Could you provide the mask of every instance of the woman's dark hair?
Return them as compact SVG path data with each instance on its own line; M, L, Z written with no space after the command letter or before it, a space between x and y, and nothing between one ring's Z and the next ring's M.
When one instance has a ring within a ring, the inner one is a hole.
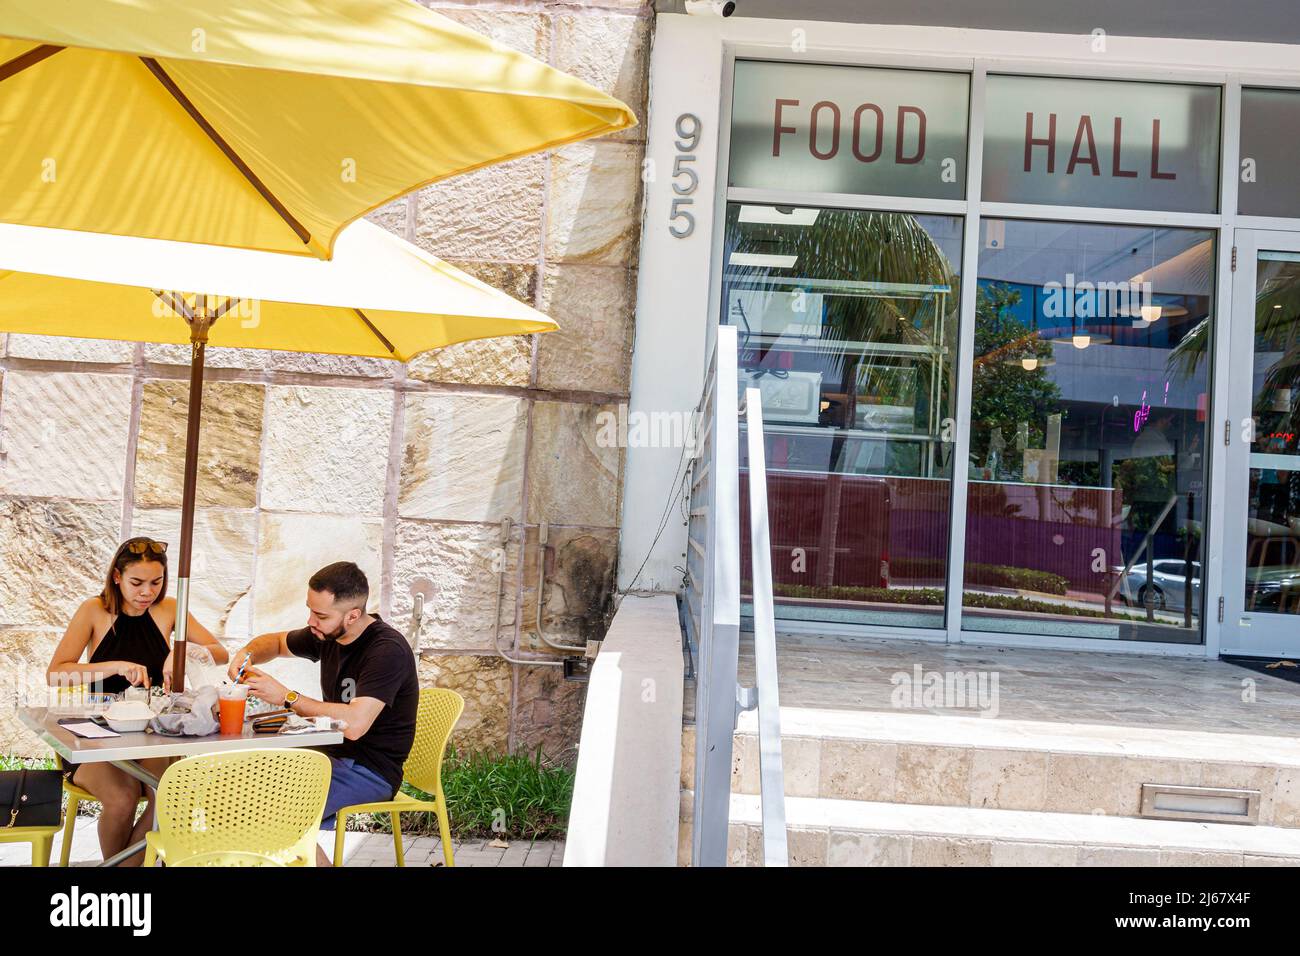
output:
M104 587L99 599L101 604L111 616L120 613L123 597L119 585L114 579L114 573L124 573L127 568L133 564L148 561L156 561L163 566L163 584L153 604L161 602L166 596L169 578L169 574L165 543L161 544L147 537L136 537L123 542L116 551L109 566Z
M353 603L364 611L369 595L368 581L363 571L354 562L338 562L322 568L311 577L308 583L310 589L317 592L327 592L333 595L335 602Z

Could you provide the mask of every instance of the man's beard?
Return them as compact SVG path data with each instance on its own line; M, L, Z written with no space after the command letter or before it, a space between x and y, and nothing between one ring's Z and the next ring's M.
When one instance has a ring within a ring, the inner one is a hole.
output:
M346 632L346 626L340 626L338 629L330 633L321 632L319 635L320 640L328 642L335 642L341 638Z

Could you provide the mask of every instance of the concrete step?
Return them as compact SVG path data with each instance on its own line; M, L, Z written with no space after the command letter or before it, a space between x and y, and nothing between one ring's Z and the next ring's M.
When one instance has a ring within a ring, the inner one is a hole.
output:
M839 799L790 797L786 802L789 857L793 866L1300 866L1300 829L1109 817L1102 815L901 804ZM761 865L761 809L757 795L732 794L730 814L729 866ZM678 862L688 861L692 794L682 791L682 834Z
M1128 725L1074 724L904 712L829 710L782 707L781 718L786 793L792 797L821 797L839 800L1134 817L1140 814L1142 783L1259 791L1258 825L1300 828L1300 740L1250 734L1179 731ZM733 754L733 792L758 793L758 752L755 716L751 711L740 716ZM694 727L683 733L683 788L693 788Z

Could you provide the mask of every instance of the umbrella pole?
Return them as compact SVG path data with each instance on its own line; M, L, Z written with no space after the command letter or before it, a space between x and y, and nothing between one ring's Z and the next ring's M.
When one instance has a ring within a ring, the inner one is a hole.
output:
M204 297L200 297L193 318L187 318L191 332L191 364L181 516L180 552L177 566L177 613L172 658L172 688L174 692L184 692L190 582L201 413L203 377L208 330L212 321Z

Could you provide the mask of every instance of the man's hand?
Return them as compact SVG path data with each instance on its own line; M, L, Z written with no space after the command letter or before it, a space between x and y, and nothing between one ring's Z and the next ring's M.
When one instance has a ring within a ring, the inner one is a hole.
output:
M231 656L228 667L228 677L232 682L236 680L246 657L251 660L251 654L246 650L242 650ZM250 672L246 670L246 674Z
M276 706L281 706L288 692L288 688L272 677L250 666L245 672L243 683L247 684L252 695L266 702Z

